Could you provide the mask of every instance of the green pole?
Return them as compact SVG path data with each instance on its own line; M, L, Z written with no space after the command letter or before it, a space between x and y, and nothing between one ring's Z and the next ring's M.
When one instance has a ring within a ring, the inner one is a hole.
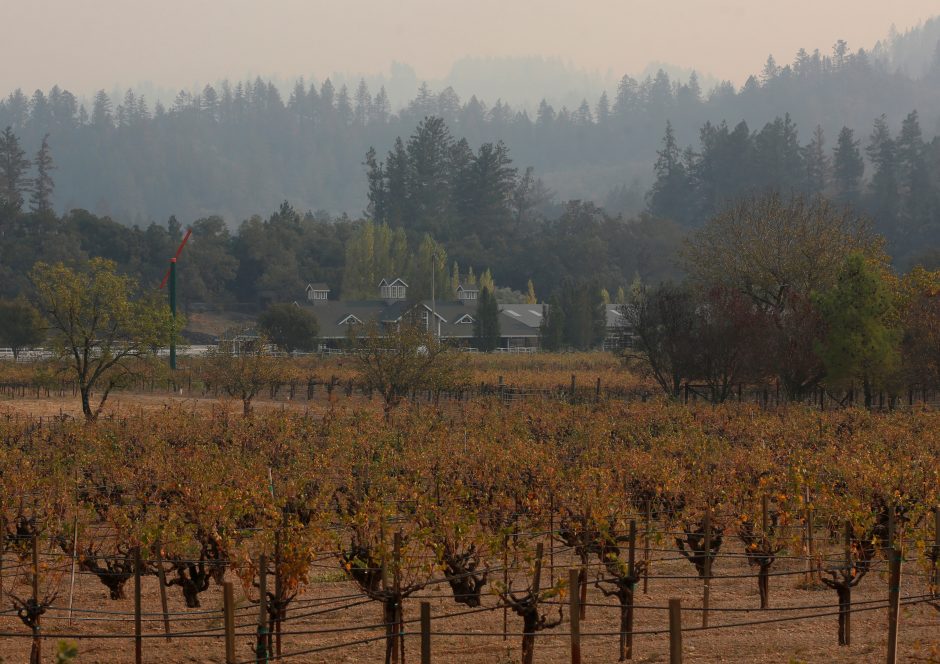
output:
M174 328L171 338L170 345L170 369L176 370L176 335L175 331L176 317L176 258L170 258L170 265L169 292L169 299Z

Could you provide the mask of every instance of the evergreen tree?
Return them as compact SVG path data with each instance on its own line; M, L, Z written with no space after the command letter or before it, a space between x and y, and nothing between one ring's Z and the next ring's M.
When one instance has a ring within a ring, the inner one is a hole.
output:
M934 192L931 186L930 175L925 154L925 148L917 111L912 111L903 121L900 135L897 140L898 177L902 199L901 208L901 228L909 235L913 235L930 220Z
M548 304L542 306L542 319L540 325L540 345L543 350L553 352L561 351L565 344L565 313L559 298L553 295Z
M854 138L854 131L844 126L840 132L833 156L833 179L835 199L844 204L855 205L859 203L861 188L861 180L864 173L865 165L859 147L860 141Z
M431 116L423 119L407 143L407 205L409 225L413 233L429 233L436 237L448 237L452 216L450 153L453 140L442 118Z
M10 206L16 210L20 209L23 203L23 195L29 185L26 173L30 166L30 162L25 156L25 152L20 146L19 139L13 132L11 127L7 126L0 136L0 204Z
M897 221L899 209L899 191L897 169L897 146L890 133L886 116L882 115L875 122L866 152L875 169L869 188L871 210L880 229L885 235L894 236L897 230Z
M656 180L649 194L649 211L653 216L668 219L682 223L688 220L688 205L690 194L690 183L674 133L671 122L667 121L665 134L662 143L662 149L657 152L658 158L655 165Z
M499 310L495 296L488 286L484 286L480 291L474 324L475 345L481 352L490 352L499 347L501 333L500 332Z
M55 185L50 172L55 169L48 141L49 136L47 133L42 140L41 146L35 158L36 176L33 181L31 197L31 211L37 214L48 214L52 212L52 197Z
M806 182L803 188L805 192L811 195L822 194L826 189L829 176L829 159L825 152L825 143L824 134L821 126L817 126L814 132L812 141L803 150L803 160L805 164L805 170Z

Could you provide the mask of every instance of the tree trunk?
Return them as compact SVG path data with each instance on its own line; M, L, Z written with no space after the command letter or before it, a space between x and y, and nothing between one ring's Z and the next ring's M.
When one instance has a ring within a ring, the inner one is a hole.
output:
M536 627L538 616L537 610L524 614L524 631L522 641L522 664L533 664L534 660L534 651Z
M759 568L758 577L758 581L760 600L760 608L765 609L769 608L769 579L770 565L761 564Z
M95 421L96 416L90 405L90 399L91 395L90 390L87 386L80 386L80 391L82 407L82 411L85 417L86 421Z
M846 585L837 589L839 605L839 646L850 646L850 624L851 590L850 586Z
M620 616L620 651L618 661L624 661L628 659L632 659L633 651L633 622L634 618L633 591L627 590L620 594L621 605Z

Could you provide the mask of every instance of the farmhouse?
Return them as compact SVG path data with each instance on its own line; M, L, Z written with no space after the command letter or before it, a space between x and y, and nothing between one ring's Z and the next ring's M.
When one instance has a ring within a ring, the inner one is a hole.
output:
M408 285L403 279L391 277L379 281L375 299L358 301L332 300L328 297L330 290L326 284L318 283L309 284L306 289L306 301L296 303L304 307L310 307L320 326L319 338L327 347L336 347L349 338L352 328L372 323L385 327L398 324L403 320L415 320L438 337L456 345L469 347L473 345L474 327L479 291L475 285L460 284L456 290L458 299L454 301L414 301L408 297ZM542 304L500 304L501 349L524 352L537 349L542 315Z

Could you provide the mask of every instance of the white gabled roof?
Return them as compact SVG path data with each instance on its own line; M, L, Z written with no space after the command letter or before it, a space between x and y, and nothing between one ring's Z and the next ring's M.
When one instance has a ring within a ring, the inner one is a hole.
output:
M384 278L380 281L379 286L390 286L398 284L408 287L408 285L403 279L399 278Z

